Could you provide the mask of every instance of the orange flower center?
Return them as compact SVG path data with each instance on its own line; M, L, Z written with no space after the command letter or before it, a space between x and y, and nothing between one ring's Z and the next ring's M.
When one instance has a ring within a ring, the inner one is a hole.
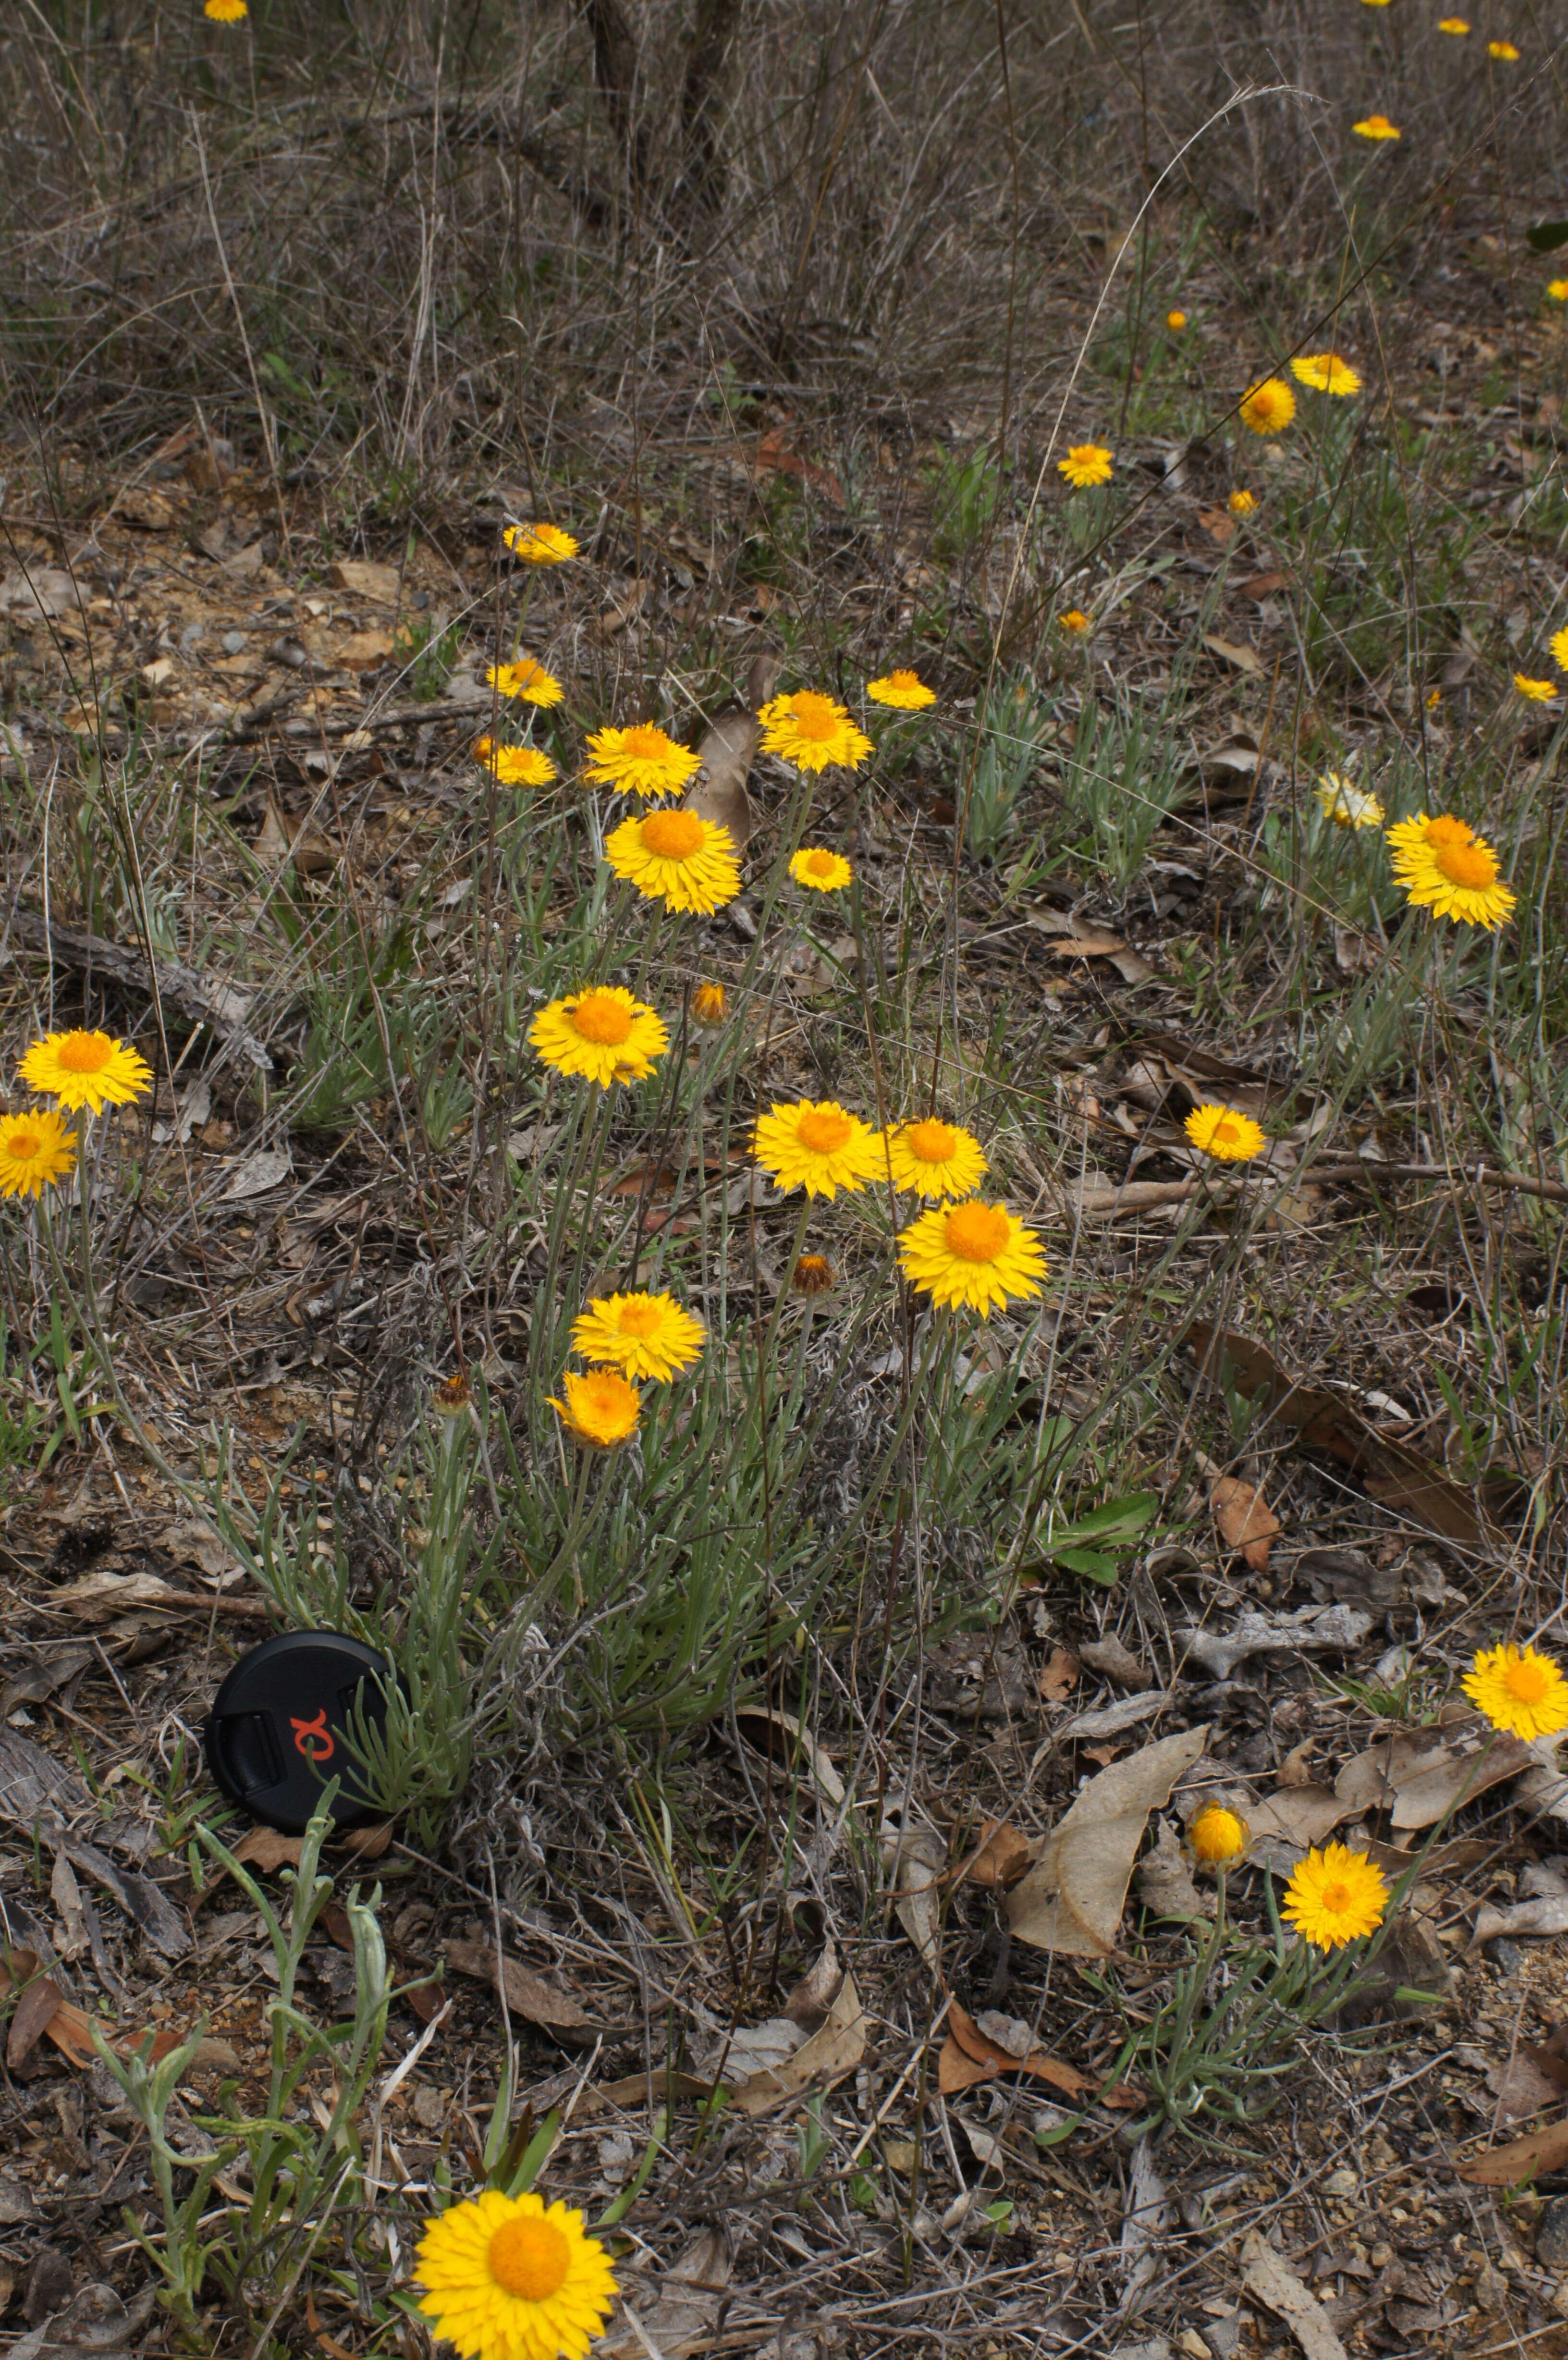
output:
M951 1251L960 1259L975 1263L993 1263L1009 1242L1010 1224L1004 1207L967 1202L951 1209L946 1218L946 1241Z
M661 1325L662 1315L659 1306L647 1302L631 1302L623 1306L619 1314L618 1325L622 1334L636 1338L646 1338L655 1334Z
M1549 1666L1526 1655L1507 1662L1503 1676L1504 1685L1515 1701L1529 1706L1538 1705L1544 1700L1552 1685Z
M1213 1147L1238 1147L1244 1142L1244 1134L1240 1120L1235 1114L1226 1112L1214 1125L1211 1143Z
M906 1143L916 1160L934 1164L944 1163L952 1158L958 1145L957 1135L951 1126L931 1119L913 1125L906 1135Z
M111 1061L115 1044L103 1033L79 1031L67 1033L57 1045L56 1055L61 1070L77 1075L91 1075L100 1071Z
M833 874L835 863L835 857L830 850L817 849L807 854L803 865L807 871L815 878L827 878Z
M4 1151L12 1161L19 1163L30 1162L38 1158L44 1147L40 1134L23 1127L6 1134L4 1141Z
M899 668L894 670L888 676L887 685L903 693L920 686L917 673L911 670Z
M683 810L668 810L652 813L641 824L642 841L646 849L659 858L679 860L688 858L702 847L704 834L703 823L696 814Z
M801 1144L814 1153L829 1156L843 1149L853 1136L854 1123L850 1117L836 1109L811 1109L800 1116L798 1125L798 1136Z
M819 693L803 691L798 693L790 701L789 710L797 734L802 738L814 742L826 742L836 736L840 725L833 700Z
M627 755L642 759L658 759L669 749L670 742L665 732L656 725L638 724L627 728L624 735L624 749Z
M617 1046L627 1039L632 1030L632 1013L622 1001L607 990L594 990L581 996L571 1014L571 1022L580 1036L598 1045Z
M1491 850L1477 840L1466 824L1448 815L1433 819L1426 829L1426 841L1437 867L1453 886L1484 890L1496 881L1499 864Z
M571 2245L561 2227L542 2217L523 2217L506 2223L492 2235L486 2254L491 2276L510 2294L524 2301L545 2302L559 2292L571 2272Z
M1342 1916L1350 1912L1355 1905L1355 1897L1349 1886L1343 1882L1336 1881L1323 1887L1321 1896L1321 1906L1324 1911L1335 1916Z

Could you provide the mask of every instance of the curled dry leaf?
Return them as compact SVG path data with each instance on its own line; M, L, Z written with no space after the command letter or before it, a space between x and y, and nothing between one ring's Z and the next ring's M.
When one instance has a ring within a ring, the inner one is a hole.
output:
M571 1995L513 1958L503 1955L498 1971L495 1950L489 1945L467 1940L449 1940L445 1946L446 1961L456 1972L490 1983L504 1994L508 2010L550 2031L581 2031L592 2022Z
M822 2024L781 2064L761 2070L746 2081L730 2087L731 2104L748 2116L761 2115L811 2088L827 2089L858 2068L866 2052L869 2024L852 1975L845 1972Z
M958 1866L963 1880L985 1888L1005 1888L1016 1883L1026 1872L1034 1857L1029 1840L1009 1823L987 1819L983 1825L977 1847L961 1858Z
M1371 1627L1371 1617L1361 1611L1336 1604L1326 1608L1304 1608L1279 1618L1252 1609L1243 1613L1227 1634L1186 1626L1175 1634L1187 1652L1217 1679L1229 1679L1238 1663L1254 1654L1299 1654L1308 1651L1347 1652L1358 1646Z
M1530 2181L1541 2174L1559 2171L1568 2160L1568 2118L1492 2149L1460 2167L1456 2175L1461 2181L1473 2186L1511 2188Z
M1259 1489L1239 1478L1222 1475L1212 1481L1210 1505L1217 1530L1228 1547L1238 1550L1251 1570L1261 1572L1268 1568L1271 1544L1283 1529Z
M946 1864L946 1847L934 1830L925 1828L903 1828L891 1819L884 1824L882 1834L882 1860L895 1891L894 1911L912 1942L933 1971L939 1969L939 1936L942 1895L942 1874Z
M1526 1767L1532 1759L1528 1744L1503 1734L1466 1746L1425 1736L1396 1735L1381 1741L1345 1765L1335 1780L1335 1795L1357 1809L1388 1809L1395 1829L1415 1830L1435 1825L1455 1808Z
M845 1803L845 1788L829 1755L811 1737L799 1720L785 1711L759 1707L746 1707L736 1711L734 1723L746 1744L769 1759L786 1776L798 1765L816 1789L819 1800L836 1811Z
M1499 1936L1514 1939L1541 1939L1568 1933L1568 1896L1541 1896L1503 1909L1485 1904L1479 1911L1467 1950L1472 1955L1484 1942Z
M1308 2360L1348 2360L1346 2350L1323 2305L1292 2269L1255 2233L1249 2234L1242 2249L1244 2292L1280 2319L1294 2337Z
M1093 2086L1088 2077L1035 2047L1029 2027L987 2010L982 2025L955 2001L949 2006L946 2021L947 2037L938 2060L939 2091L947 2097L1005 2073L1023 2072L1046 2082L1070 2099L1075 2100ZM1006 2038L996 2038L1006 2027Z
M1303 1851L1321 1844L1333 1830L1359 1815L1359 1807L1328 1788L1315 1785L1286 1786L1247 1806L1246 1816L1255 1841L1271 1840Z
M1161 1821L1154 1851L1145 1854L1137 1866L1139 1900L1157 1917L1189 1922L1214 1916L1214 1903L1195 1884L1181 1849L1168 1821Z
M1036 1947L1073 1956L1106 1957L1114 1950L1133 1865L1151 1812L1164 1807L1178 1778L1203 1755L1208 1731L1203 1727L1155 1742L1124 1762L1114 1764L1088 1783L1046 1840L1037 1863L1008 1896L1008 1918L1014 1935Z
M1056 1645L1039 1675L1039 1689L1043 1701L1057 1702L1064 1699L1080 1676L1079 1660L1066 1647Z

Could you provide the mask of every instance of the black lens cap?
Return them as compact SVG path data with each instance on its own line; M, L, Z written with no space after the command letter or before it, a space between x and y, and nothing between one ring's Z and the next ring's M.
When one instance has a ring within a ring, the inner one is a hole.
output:
M356 1824L376 1816L346 1740L357 1705L372 1726L385 1726L389 1668L377 1651L346 1634L325 1630L278 1634L248 1652L228 1672L214 1699L205 1731L206 1754L212 1777L226 1797L261 1821L289 1834L304 1830L330 1780L339 1781L331 1813L340 1824Z

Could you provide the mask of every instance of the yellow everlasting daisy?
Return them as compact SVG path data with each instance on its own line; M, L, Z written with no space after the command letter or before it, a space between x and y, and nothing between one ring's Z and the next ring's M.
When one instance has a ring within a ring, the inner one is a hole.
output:
M1172 333L1179 333L1185 330L1188 323L1186 312L1178 309L1171 309L1166 315L1166 328Z
M793 855L789 863L789 872L795 882L805 888L822 892L838 891L849 885L853 878L852 866L846 858L826 847L801 847Z
M699 756L686 746L671 739L662 728L654 724L637 724L626 728L605 727L589 737L586 747L592 759L583 775L591 781L647 798L680 791L701 766Z
M0 1196L39 1196L45 1185L68 1175L74 1167L77 1135L66 1129L60 1116L51 1110L40 1110L0 1117Z
M1213 1802L1200 1808L1187 1828L1187 1842L1194 1859L1202 1865L1213 1867L1225 1866L1242 1857L1251 1841L1250 1830L1246 1820L1238 1813Z
M1488 57L1503 61L1517 61L1521 53L1517 46L1508 40L1493 40L1486 45Z
M967 1130L931 1118L890 1126L887 1134L887 1159L895 1185L930 1199L960 1198L972 1194L989 1167L977 1140Z
M204 0L203 14L212 21L226 24L244 22L248 14L247 0Z
M1279 434L1290 424L1295 415L1296 399L1289 386L1280 378L1271 377L1250 385L1245 391L1238 407L1238 414L1244 426L1259 436L1269 437Z
M530 522L506 528L503 535L504 542L521 562L537 566L552 566L573 557L579 552L579 543L571 534L550 523Z
M1384 825L1386 811L1377 795L1360 790L1341 773L1330 771L1320 778L1313 792L1324 814L1337 826L1355 831Z
M768 1114L757 1120L752 1146L757 1163L783 1192L803 1186L808 1196L833 1198L839 1189L855 1193L879 1175L886 1164L879 1133L835 1102L801 1100L791 1104L775 1103Z
M1255 497L1248 489L1237 487L1230 493L1227 503L1228 508L1233 515L1241 516L1251 514L1258 505Z
M1355 123L1352 127L1356 135L1372 141L1398 140L1402 135L1386 115L1380 113L1375 113Z
M645 1079L668 1046L668 1032L658 1013L620 986L597 986L549 1003L536 1017L528 1033L529 1042L544 1063L562 1074L587 1078L601 1087Z
M1280 1914L1312 1945L1327 1952L1374 1931L1382 1921L1388 1904L1388 1886L1380 1871L1366 1853L1333 1841L1322 1850L1311 1849L1290 1879Z
M1199 1106L1187 1116L1184 1127L1188 1140L1195 1149L1221 1162L1246 1162L1255 1159L1267 1146L1266 1136L1256 1121L1243 1113L1215 1102Z
M630 1378L666 1382L691 1365L698 1357L707 1336L703 1322L682 1308L671 1295L639 1292L590 1299L587 1310L575 1320L571 1336L575 1351L596 1363L613 1363Z
M1437 915L1491 929L1501 923L1516 906L1516 896L1499 879L1499 862L1491 847L1459 818L1446 814L1432 819L1420 813L1386 832L1395 873L1413 906L1429 908Z
M523 700L544 709L559 705L564 697L561 683L532 658L522 657L513 662L489 668L486 672L486 683L505 697Z
M1568 1727L1568 1681L1554 1660L1530 1647L1520 1648L1511 1644L1476 1653L1473 1668L1462 1683L1465 1692L1497 1729L1525 1740L1556 1735Z
M1564 627L1552 635L1548 643L1552 659L1560 670L1568 672L1568 627Z
M152 1083L152 1071L139 1054L120 1040L102 1031L72 1030L46 1035L27 1049L19 1067L21 1079L38 1094L54 1098L68 1109L88 1108L95 1114L106 1105L128 1104L147 1093Z
M1553 700L1559 693L1554 682L1528 676L1517 672L1512 675L1516 690L1528 700L1543 703Z
M1113 474L1114 453L1109 448L1094 443L1086 443L1070 448L1065 457L1057 462L1058 471L1073 488L1097 487L1110 481Z
M727 828L683 808L659 809L623 822L605 840L604 854L616 876L630 881L643 897L662 900L672 911L710 913L734 899L741 888L733 836Z
M724 986L720 982L703 981L696 987L691 994L691 1013L693 1021L700 1025L717 1026L724 1023L728 1011L727 993Z
M568 1371L561 1379L565 1399L549 1397L566 1427L579 1442L593 1448L612 1449L627 1440L637 1429L642 1400L637 1388L616 1369L601 1367L583 1374Z
M1058 617L1058 625L1062 630L1074 638L1081 638L1087 635L1092 628L1091 617L1082 609L1072 608L1065 611Z
M557 766L549 755L535 747L504 744L483 736L473 748L474 758L504 785L538 787L550 784L559 775Z
M616 2298L616 2282L604 2246L585 2233L582 2213L531 2192L510 2198L492 2190L446 2211L428 2226L418 2246L414 2278L423 2295L419 2308L439 2338L454 2345L464 2360L583 2360L603 2330Z
M1560 279L1547 283L1546 293L1551 299L1561 303L1568 303L1568 279Z
M936 693L921 681L918 673L910 669L895 669L890 673L867 683L866 694L872 701L887 707L901 710L921 710L936 702Z
M927 1210L898 1236L899 1261L911 1284L941 1307L968 1306L984 1314L1010 1301L1038 1295L1047 1267L1043 1250L1036 1234L1002 1205L972 1198L963 1203Z
M1340 397L1352 396L1361 389L1362 381L1359 373L1337 354L1330 352L1296 357L1290 363L1291 370L1297 380L1315 390Z
M1464 36L1468 34L1471 28L1468 20L1452 16L1438 20L1437 28L1440 32L1452 36Z
M802 770L818 772L833 764L855 769L875 750L874 744L855 727L845 708L818 692L806 690L775 697L760 708L759 717L763 725L762 748Z

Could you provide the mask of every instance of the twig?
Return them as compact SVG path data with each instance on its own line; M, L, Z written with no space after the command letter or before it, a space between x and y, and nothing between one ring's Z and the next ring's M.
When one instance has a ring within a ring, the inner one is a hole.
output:
M241 997L233 988L211 980L179 963L150 959L97 934L50 923L28 911L12 911L5 930L28 950L84 970L94 968L151 997L155 994L239 1050L259 1071L271 1073L274 1064L267 1047L223 1004Z
M1291 1177L1308 1185L1368 1185L1377 1178L1425 1179L1471 1186L1496 1185L1555 1203L1568 1203L1568 1185L1476 1162L1474 1168L1358 1161L1351 1164L1316 1167L1307 1165Z

